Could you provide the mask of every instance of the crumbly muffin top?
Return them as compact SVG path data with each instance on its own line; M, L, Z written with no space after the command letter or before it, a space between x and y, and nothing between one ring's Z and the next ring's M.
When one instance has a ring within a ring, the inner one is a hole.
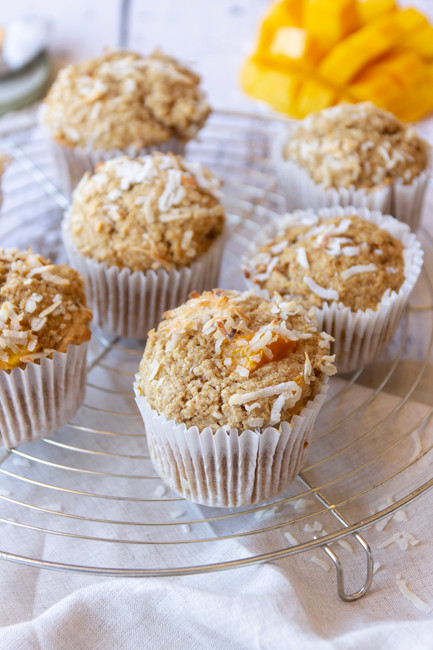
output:
M209 171L198 163L186 161L183 157L158 152L136 159L118 157L98 165L93 175L86 173L74 192L69 218L69 228L75 244L80 252L110 266L126 267L134 271L164 268L169 269L171 265L186 265L206 251L223 229L225 218L224 209L218 199L220 183Z
M404 184L409 184L428 166L428 145L417 134L413 127L403 124L393 115L369 102L356 104L341 104L309 115L294 130L287 142L284 153L285 157L305 168L316 183L335 188L353 186L357 188L371 189L391 183L395 179L401 179Z
M28 252L15 249L0 249L0 369L9 370L17 366L24 367L27 362L37 362L41 357L50 356L55 350L65 352L69 344L78 345L90 339L91 332L88 326L93 314L86 306L83 278L74 270L65 265L56 265L30 250Z
M305 308L320 307L326 302L337 302L349 307L353 311L371 309L376 310L385 293L398 292L405 279L403 244L386 230L369 221L353 215L324 219L312 213L303 216L289 215L280 224L277 235L262 247L245 263L244 272L245 276L272 296L274 292L300 301ZM390 221L398 228L398 222Z
M317 330L315 319L308 316L302 307L293 301L288 302L276 297L272 302L259 297L253 291L245 292L215 290L201 294L194 293L185 304L165 314L157 330L151 330L140 366L138 387L151 406L169 419L202 429L209 426L214 431L220 428L256 429L286 421L301 410L319 391L324 376L335 374L334 356L329 354L330 336Z
M45 101L44 120L55 140L66 146L108 150L130 148L135 150L167 141L173 136L185 141L194 138L207 119L210 110L200 86L200 77L174 59L157 51L146 57L127 51L114 51L97 58L70 65L61 70Z

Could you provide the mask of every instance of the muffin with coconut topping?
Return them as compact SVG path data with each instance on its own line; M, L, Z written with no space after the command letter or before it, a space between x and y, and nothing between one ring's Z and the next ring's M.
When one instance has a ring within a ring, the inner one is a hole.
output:
M335 337L334 350L337 356L337 364L340 370L352 370L377 357L390 340L397 326L405 304L418 276L422 263L421 246L407 226L388 216L366 210L335 208L304 212L299 211L285 217L273 230L267 243L253 248L245 259L244 274L249 282L271 297L275 293L299 300L306 309L316 308L319 324Z
M137 401L145 423L151 457L157 470L169 486L187 498L204 504L230 506L250 504L274 496L291 482L304 461L313 424L324 398L329 374L334 374L333 356L329 354L330 336L319 331L314 317L309 317L300 304L276 297L271 302L251 292L213 290L202 294L194 293L189 301L166 314L158 329L150 331L135 387Z
M208 289L217 284L224 237L225 212L219 200L220 182L206 169L179 156L157 152L140 158L119 157L98 165L93 175L86 173L74 192L71 208L65 220L64 239L71 264L83 273L95 313L95 320L103 329L122 336L145 338L148 329L157 324L163 311L183 301L191 291Z
M146 57L129 51L111 51L100 57L70 65L61 71L47 96L42 114L42 119L53 140L54 151L62 171L63 189L71 191L86 170L92 171L97 162L113 157L121 152L137 155L156 149L182 153L185 143L196 136L208 117L210 110L200 85L200 77L175 59L157 51Z
M86 305L83 280L77 272L65 265L56 265L29 250L25 252L14 249L0 249L0 392L1 396L0 429L3 445L14 446L52 432L76 412L83 399L86 373L86 343L90 338L89 323L93 315Z
M366 207L387 212L406 222L415 230L418 225L423 197L425 191L429 156L429 145L420 138L414 128L399 121L394 115L368 102L353 105L341 104L310 115L306 118L288 134L282 135L274 151L281 179L292 199L291 207L317 207L334 205Z

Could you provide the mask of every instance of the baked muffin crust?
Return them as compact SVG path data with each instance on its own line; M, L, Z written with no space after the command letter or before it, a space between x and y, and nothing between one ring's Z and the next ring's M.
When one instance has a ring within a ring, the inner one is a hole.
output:
M392 183L394 179L400 179L405 184L410 184L428 165L428 144L418 136L414 128L401 122L393 115L369 102L356 104L342 104L308 115L294 130L287 142L284 153L285 157L306 169L316 183L335 188L348 187L371 189Z
M277 296L271 303L251 292L213 290L202 294L195 294L183 305L165 314L157 330L150 331L140 368L138 385L151 407L165 416L187 426L209 427L214 431L220 428L244 430L276 425L298 413L319 391L324 376L334 374L333 356L329 355L330 336L317 330L314 318L310 318L298 303L285 301Z
M93 175L86 173L73 194L73 201L69 217L69 226L72 238L80 253L93 258L110 266L126 267L134 271L145 271L151 269L168 268L172 265L187 265L207 250L212 243L222 232L225 220L224 209L218 199L220 183L207 169L172 154L155 153L135 159L119 157L98 165Z
M300 301L305 308L322 307L324 302L338 302L349 307L353 311L371 309L376 310L385 292L398 291L405 280L403 245L386 230L369 221L353 215L323 219L313 214L301 226L296 216L288 215L280 225L279 234L265 245L258 248L257 253L245 263L244 275L272 296L274 292Z
M76 271L65 265L56 265L32 251L19 251L15 249L0 249L0 369L9 370L17 366L24 367L29 362L36 362L43 356L51 356L54 351L65 352L69 344L78 345L90 339L91 333L88 326L93 314L86 306L83 280Z
M174 59L157 51L146 57L127 51L114 51L97 58L70 65L60 71L45 101L44 120L56 142L67 146L109 150L130 148L135 150L167 141L173 136L185 141L195 137L198 131L204 124L210 111L203 92L199 87L200 77Z

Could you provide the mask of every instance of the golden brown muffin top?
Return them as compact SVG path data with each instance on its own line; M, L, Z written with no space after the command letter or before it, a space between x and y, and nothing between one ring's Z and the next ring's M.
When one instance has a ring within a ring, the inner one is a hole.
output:
M0 249L0 369L9 370L16 366L25 367L25 363L38 361L41 357L51 356L54 351L65 352L69 344L78 345L90 339L91 333L88 326L93 314L86 306L83 280L79 273L65 265L56 265L32 251L20 251L16 249Z
M107 150L131 148L136 151L144 147L164 142L175 136L184 142L194 138L207 119L210 110L200 86L200 77L174 59L157 51L146 57L129 51L112 51L100 57L70 65L60 71L45 100L43 119L55 140L65 146Z
M309 115L297 126L287 140L284 154L286 158L295 162L306 169L316 183L336 188L353 186L357 188L373 189L390 183L399 178L405 184L409 184L428 166L428 144L420 138L414 128L401 122L393 115L369 102L356 104L341 104Z
M139 158L118 157L98 165L93 176L87 172L73 193L73 201L68 220L72 238L80 253L93 258L110 266L126 267L134 271L145 271L151 269L168 268L172 265L187 265L208 249L211 244L222 232L225 220L224 209L218 199L220 183L209 171L198 163L186 161L183 157L159 152Z
M306 309L322 306L324 302L339 302L353 311L371 309L376 310L385 293L398 292L405 279L403 249L402 243L388 231L372 222L351 214L325 219L312 213L301 218L289 215L280 226L279 233L263 246L259 247L254 255L245 262L244 273L248 279L272 296L274 292L300 301ZM406 227L389 217L384 222L396 227Z
M194 295L183 305L167 313L157 329L150 332L140 367L138 387L151 406L166 417L188 426L209 427L214 431L220 428L256 429L280 424L300 412L307 402L318 393L325 376L335 374L334 356L329 354L330 336L317 330L315 319L308 316L299 304L276 298L272 302L261 298L252 291L248 292L214 290Z

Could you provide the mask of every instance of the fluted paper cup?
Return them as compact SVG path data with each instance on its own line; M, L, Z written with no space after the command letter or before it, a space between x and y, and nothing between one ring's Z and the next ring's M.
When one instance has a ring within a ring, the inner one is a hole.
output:
M188 266L142 272L111 266L80 254L73 242L68 228L66 216L63 228L63 240L70 265L84 276L88 303L93 312L93 323L108 333L127 338L143 339L147 336L147 332L158 324L164 312L174 308L186 300L192 291L200 292L217 287L225 238L224 233L215 239L207 251Z
M328 387L328 377L324 377L315 398L309 401L299 414L292 417L289 422L281 422L279 428L269 427L258 430L218 429L215 433L208 427L202 430L169 420L151 408L146 399L141 394L137 377L134 387L137 404L144 422L151 460L158 474L170 488L186 499L206 506L233 507L251 505L276 496L292 482L306 461L311 435L316 418L325 398Z
M279 178L281 186L286 196L288 210L299 208L303 209L339 206L344 207L351 206L373 210L377 210L385 214L390 214L401 221L407 223L412 231L416 231L420 223L424 197L429 177L428 168L420 174L409 184L404 184L402 179L396 179L391 183L372 189L358 189L353 186L337 188L331 187L316 183L307 171L295 162L284 157L284 149L289 136L287 131L280 132L273 142L271 149L271 156Z
M385 215L377 211L371 211L366 208L342 207L337 206L318 210L294 211L290 218L290 225L306 223L311 225L311 217L315 214L324 219L354 215L374 223L379 227L386 230L403 244L404 266L405 280L397 293L386 291L376 310L370 309L353 311L348 307L338 302L324 302L321 308L313 308L318 324L318 328L333 336L335 340L330 349L336 356L335 363L339 372L353 371L369 363L381 355L395 334L406 307L410 294L414 287L419 276L423 262L423 252L419 241L406 224L389 215ZM285 228L285 220L283 216L281 221L270 224L264 234L264 239L272 239ZM247 281L248 285L266 298L271 298L268 292L259 288L250 277ZM258 245L253 243L244 259L245 265L258 252ZM264 241L263 234L259 246Z
M69 345L66 352L54 352L51 358L41 358L39 363L28 363L24 369L15 368L9 372L0 371L0 424L1 446L11 448L37 439L52 433L68 421L76 412L82 403L85 395L87 370L86 364L87 342L78 345Z

